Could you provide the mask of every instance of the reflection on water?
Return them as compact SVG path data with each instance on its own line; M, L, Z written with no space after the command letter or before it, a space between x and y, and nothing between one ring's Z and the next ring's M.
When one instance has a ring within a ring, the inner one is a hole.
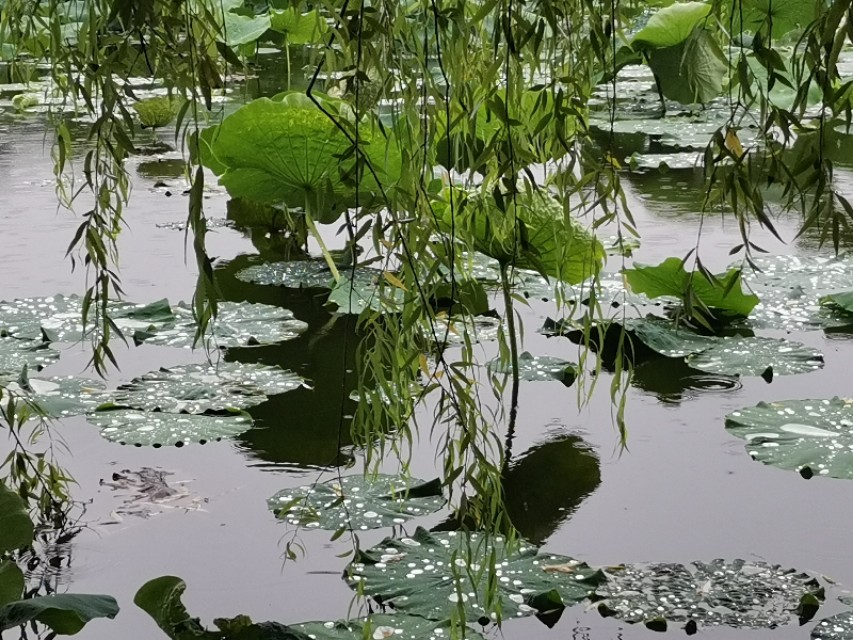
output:
M690 367L682 358L659 358L645 362L634 369L632 381L635 386L657 397L662 403L677 404L684 400L703 394L718 392L726 392L739 389L743 386L738 378L719 374L709 373Z

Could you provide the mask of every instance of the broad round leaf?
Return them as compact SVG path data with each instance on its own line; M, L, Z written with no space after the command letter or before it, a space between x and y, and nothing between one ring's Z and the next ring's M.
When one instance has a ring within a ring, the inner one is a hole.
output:
M8 337L0 337L0 377L6 378L13 377L14 378L21 374L25 367L30 370L39 370L50 364L59 357L59 353L49 348L47 344L38 340L27 340L6 336Z
M730 433L747 441L746 448L753 459L763 463L798 472L806 478L816 475L853 480L853 400L834 398L818 400L791 400L768 403L763 403L735 411L726 416L725 426Z
M441 508L445 502L439 481L425 482L421 480L380 474L376 476L348 476L322 483L318 483L280 491L268 500L268 505L280 519L286 519L290 524L334 530L351 527L358 531L402 524L413 517L434 512Z
M712 7L710 3L700 2L676 2L657 11L634 37L631 43L633 49L654 49L674 46L686 41L695 28L704 21L711 11Z
M101 435L109 441L140 446L181 446L191 443L204 443L238 435L251 428L253 421L248 414L236 411L220 415L201 414L203 415L125 410L105 410L86 415L89 422L101 428Z
M327 265L323 262L312 260L298 260L254 265L237 272L234 276L239 280L255 284L282 286L292 288L331 288L334 283L334 279Z
M58 418L79 415L92 411L109 398L102 382L95 380L70 376L42 378L23 378L19 376L16 381L6 383L6 388L17 395L38 406L47 416Z
M448 640L452 637L461 638L484 638L481 634L469 628L457 628L455 637L451 632L451 625L449 621L438 622L417 616L402 615L374 614L359 620L344 620L324 622L309 622L290 625L295 629L304 633L314 640L362 640L366 638L381 640L392 638L403 640Z
M623 326L645 345L654 351L666 357L683 357L709 349L720 344L722 339L715 336L706 336L698 333L681 323L654 316L648 316L644 318L629 318L621 322Z
M296 338L307 329L307 324L294 318L293 313L289 310L265 304L242 302L221 302L219 306L217 318L212 321L204 337L204 345L208 348L224 348L277 343ZM188 305L182 303L173 308L176 319L175 323L152 331L137 332L133 338L138 342L146 342L163 346L193 348L197 326L192 310Z
M294 373L274 366L235 362L221 362L215 365L205 364L194 364L162 369L145 374L120 387L112 398L112 404L140 410L198 414L207 412L246 408L266 402L268 395L281 394L306 385L305 380Z
M576 560L563 556L538 553L538 548L521 543L514 551L507 548L505 538L497 535L486 537L481 534L457 532L431 533L419 527L411 538L386 539L377 546L361 553L358 559L350 565L345 578L350 585L384 605L389 605L398 610L438 620L448 619L461 603L464 607L468 621L475 621L483 617L495 619L495 605L488 606L487 596L490 567L494 572L498 598L503 617L519 617L568 606L587 598L604 577L601 573Z
M25 588L25 579L22 571L13 560L0 561L0 607L8 603L19 600L21 598Z
M853 612L847 612L841 613L819 621L812 631L810 636L814 640L851 640L853 637Z
M576 364L562 359L550 356L534 356L528 352L524 352L518 356L519 379L526 381L559 381L570 387L578 375L578 369ZM512 374L512 362L503 362L499 358L491 361L487 365L490 370L497 373Z
M26 506L20 496L6 487L1 481L0 484L0 556L8 552L31 544L33 540L33 524L26 510Z
M704 351L688 356L687 361L691 367L708 372L729 375L762 376L769 368L774 375L788 375L806 373L820 369L824 365L823 354L800 343L785 340L760 337L727 337L721 339L721 343Z
M709 563L631 565L607 568L607 579L595 594L603 599L597 606L602 614L616 617L628 623L642 622L659 629L669 622L689 622L704 626L724 625L739 628L771 628L791 622L804 596L812 595L822 599L824 593L818 582L809 575L762 562L748 562L740 559L729 562L717 559Z
M15 601L0 607L0 632L34 621L44 624L58 634L67 635L77 634L90 620L97 618L113 618L118 614L119 608L114 598L104 595L72 594L60 594Z

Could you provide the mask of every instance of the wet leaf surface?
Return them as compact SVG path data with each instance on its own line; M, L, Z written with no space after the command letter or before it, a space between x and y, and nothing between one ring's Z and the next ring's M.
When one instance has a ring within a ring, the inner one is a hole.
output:
M266 501L278 518L287 520L290 524L336 531L343 528L365 530L403 524L413 517L435 512L445 504L445 499L441 494L441 484L437 481L427 482L412 478L407 479L380 474L376 476L346 476L323 483L318 483L280 491Z
M4 383L9 391L28 401L36 404L47 416L57 418L80 415L94 410L109 398L104 385L101 381L71 376L42 378L24 378L20 376L13 382L5 383L0 375L0 383Z
M181 446L192 443L205 443L239 435L253 426L251 416L241 412L231 412L220 415L203 415L125 410L100 411L86 415L89 422L101 428L101 435L109 441L138 446Z
M0 378L17 378L25 368L34 371L38 371L59 358L59 353L49 348L47 343L37 340L19 339L7 336L0 338Z
M853 636L853 612L849 611L835 615L823 620L819 621L812 631L810 636L814 640L850 640Z
M518 357L519 379L526 381L560 381L566 386L571 386L578 374L577 364L558 358L550 356L534 356L528 352L523 352ZM490 371L497 373L512 374L512 366L510 362L502 362L499 358L491 361L487 365Z
M796 342L786 340L761 337L726 337L717 345L699 353L688 355L687 362L691 367L707 372L728 375L761 376L770 369L773 375L787 375L807 373L820 369L824 363L823 355L818 351Z
M235 276L238 280L255 284L280 286L292 288L319 288L330 289L334 284L334 278L328 266L325 262L309 260L299 260L268 263L254 265L237 272Z
M417 616L404 615L373 614L368 617L358 620L343 620L332 622L309 622L290 625L295 629L304 633L314 640L360 640L367 639L383 640L389 638L396 638L400 640L448 640L452 638L484 638L480 633L468 628L454 630L457 635L452 635L450 621L438 622Z

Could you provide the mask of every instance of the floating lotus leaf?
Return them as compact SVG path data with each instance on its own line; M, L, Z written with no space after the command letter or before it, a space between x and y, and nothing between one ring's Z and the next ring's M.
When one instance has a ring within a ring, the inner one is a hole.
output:
M380 312L393 312L399 309L403 299L404 291L388 282L381 283L382 273L372 269L357 269L354 275L349 271L344 271L339 282L334 285L326 303L334 307L337 313L359 315L368 308Z
M651 266L635 264L634 268L623 270L626 280L634 293L643 293L652 298L660 296L672 296L683 300L690 289L698 300L710 309L746 317L759 302L758 295L743 293L741 286L741 273L739 269L730 269L727 273L716 275L716 281L712 281L701 272L688 273L684 268L682 260L673 257L667 259L659 265Z
M0 302L0 335L12 335L17 337L67 342L78 341L84 338L82 319L82 299L75 295L70 296L57 295L49 297L17 299L11 302ZM109 301L109 316L122 331L129 332L153 328L175 320L167 300L164 299L153 303L139 304L117 301ZM94 326L90 323L86 330L91 330Z
M754 262L760 271L745 273L745 278L751 287L755 288L763 286L789 288L800 288L805 291L828 291L853 288L853 254L842 254L837 257L821 256L763 256L755 258Z
M37 621L52 629L56 634L69 635L77 634L90 620L97 618L115 618L119 610L116 600L110 596L102 595L78 594L67 593L19 600L7 603L0 608L0 632L32 622Z
M280 519L286 519L290 524L334 530L350 527L358 531L402 524L414 517L434 512L441 508L445 502L439 481L425 482L421 480L379 474L375 477L349 476L278 492L268 500L268 505Z
M666 357L683 357L720 345L722 339L715 336L708 336L700 334L681 323L653 316L648 316L644 318L629 318L617 324L621 324L645 345L654 351Z
M209 331L204 338L205 346L209 348L225 348L277 343L296 338L307 329L307 324L294 318L293 313L289 310L274 306L257 303L239 302L220 302L217 318L210 323ZM197 326L190 306L182 303L173 308L176 322L153 331L139 331L134 336L135 341L173 347L192 348Z
M443 347L462 345L467 337L473 343L497 340L500 333L501 322L497 319L489 316L475 316L471 319L464 320L456 319L449 320L446 316L438 316L432 325L423 329L424 334L429 341L437 341Z
M768 403L763 403L735 411L726 416L725 425L729 432L747 441L746 448L753 459L763 463L798 472L808 478L817 475L845 479L853 479L853 400L835 398L818 400L792 400Z
M101 435L109 441L138 446L181 446L191 443L205 443L239 435L253 426L252 418L246 413L235 411L218 414L191 414L122 410L98 411L87 415L89 422L101 428Z
M766 375L768 369L775 375L786 375L806 373L820 369L824 365L823 354L800 343L786 340L761 337L726 337L717 345L699 353L688 355L687 362L691 367L707 372L728 375L747 375L757 376Z
M557 380L570 387L578 375L578 368L576 364L562 359L550 356L534 356L528 352L524 352L518 356L519 379L526 381L550 381ZM500 358L488 362L488 367L492 372L512 374L512 365L508 362L502 362Z
M469 628L459 628L455 630L456 635L452 635L450 621L435 622L418 616L402 615L373 614L360 620L343 620L332 622L308 622L291 625L292 628L304 633L314 640L361 640L368 638L379 640L390 638L402 640L448 640L452 637L459 638L484 638L481 634Z
M282 286L292 288L331 288L334 283L334 278L325 262L310 260L301 260L259 264L243 269L234 275L239 280L255 284Z
M569 606L588 597L604 578L603 574L572 558L549 554L539 554L537 548L521 542L516 549L510 551L503 536L456 532L431 533L419 527L411 538L387 538L378 545L362 553L350 566L345 578L350 585L384 605L389 605L398 610L437 620L447 619L463 603L468 621L475 621L483 617L495 619L494 605L488 608L486 597L490 568L494 571L496 594L504 618L519 617Z
M215 365L205 364L194 364L162 369L144 375L119 388L111 400L114 405L142 410L197 414L236 408L240 409L258 405L267 400L267 396L279 394L296 389L306 384L304 379L292 372L279 367L237 362L220 362Z
M0 377L16 377L26 368L34 370L39 370L50 364L59 357L59 353L49 348L47 344L38 340L25 340L7 336L0 338Z
M686 565L666 563L607 568L607 580L597 589L596 596L604 599L598 604L600 612L630 623L642 622L656 629L662 629L669 622L706 626L724 625L739 628L773 628L791 621L803 599L823 598L823 591L818 582L809 575L762 562L748 562L740 559L729 562L718 559L709 563L697 562Z
M823 620L819 621L812 631L810 636L814 640L850 640L853 636L853 612L849 611L835 615Z
M4 383L7 389L21 398L36 404L47 416L57 418L79 415L92 411L108 399L104 384L100 381L70 376L58 376L46 378L32 378L20 376L15 380ZM0 383L4 382L0 376Z

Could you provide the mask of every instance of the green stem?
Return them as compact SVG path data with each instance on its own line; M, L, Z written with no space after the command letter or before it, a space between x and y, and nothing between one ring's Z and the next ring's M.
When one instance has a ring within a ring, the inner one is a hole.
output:
M514 309L509 278L509 265L501 264L501 284L504 300L510 349L512 372L512 381L510 415L510 420L508 429L508 433L514 433L517 412L519 392L519 374L518 353L517 336L515 324Z
M313 235L319 246L324 259L334 278L336 283L340 282L341 277L337 267L316 226L310 214L309 215L306 210L305 216L306 224L310 233Z

